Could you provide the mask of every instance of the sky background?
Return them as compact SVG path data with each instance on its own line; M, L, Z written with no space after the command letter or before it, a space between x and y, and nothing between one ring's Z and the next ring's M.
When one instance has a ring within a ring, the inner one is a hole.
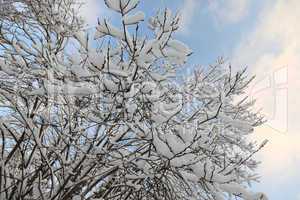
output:
M141 0L139 9L145 12L147 17L151 16L159 9L167 7L175 11L180 11L182 15L181 27L176 36L192 48L194 52L189 61L188 65L192 66L196 64L204 65L213 64L219 56L223 57L237 69L247 66L250 74L255 74L256 78L248 91L250 98L257 99L256 109L261 108L268 120L266 124L256 129L252 137L258 140L269 139L269 144L255 157L262 162L258 170L262 177L261 182L253 186L253 190L266 192L270 200L300 200L300 121L299 117L300 111L300 6L300 0L166 0ZM114 21L116 17L106 10L102 0L84 0L88 3L82 9L82 14L92 28L96 23L98 17L106 17Z

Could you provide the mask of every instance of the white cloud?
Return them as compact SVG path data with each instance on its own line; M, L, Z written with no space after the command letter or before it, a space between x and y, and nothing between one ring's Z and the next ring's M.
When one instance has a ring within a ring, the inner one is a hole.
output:
M251 72L257 76L257 80L261 79L274 72L279 68L286 67L288 71L287 89L288 101L281 104L277 102L279 108L286 107L288 116L285 120L288 122L288 127L287 132L283 135L271 129L259 129L256 136L270 139L270 143L263 152L262 157L262 176L272 181L272 177L276 177L279 181L300 182L296 179L300 177L299 169L300 165L300 125L299 121L300 105L300 95L299 91L300 87L300 30L299 22L300 16L300 0L268 0L265 8L258 16L257 24L253 30L249 34L245 35L233 54L233 63L237 66L242 66L246 65L250 67ZM262 107L268 107L274 97L280 89L280 84L274 94L262 96ZM274 106L272 112L278 112Z
M263 180L262 181L269 184L275 181L277 184L294 182L295 183L300 184L300 180L297 178L300 178L299 170L300 164L300 149L299 147L300 135L296 133L281 134L275 131L271 128L267 126L263 126L256 129L256 133L254 136L258 141L262 141L263 139L268 138L269 142L266 146L256 157L263 162L260 167L260 172L262 176Z
M269 3L259 16L257 25L251 33L245 37L236 50L234 56L240 62L252 64L256 63L256 68L262 68L267 65L271 66L278 65L296 64L295 54L299 54L300 40L299 36L300 28L298 25L298 20L300 17L300 2L297 0L276 0Z
M199 8L199 0L184 0L184 4L182 9L180 10L181 14L181 21L179 33L181 34L188 35L191 26L195 21L194 17L196 13L196 12Z
M296 122L298 115L300 112L300 106L296 100L300 98L299 87L300 89L300 36L300 27L298 21L300 18L300 1L296 0L276 0L276 2L270 1L269 5L261 13L256 26L252 32L246 35L235 50L233 56L234 63L238 66L244 65L248 65L253 73L257 75L257 79L262 78L278 69L278 68L287 67L288 71L288 90L289 100L288 104L289 108L289 119L290 131L300 131L300 124Z
M202 7L203 6L207 7L210 13L213 17L218 26L230 23L237 23L243 19L247 16L250 5L250 0L212 0L183 0L183 6L181 10L182 15L180 33L186 35L188 35L192 25L194 25L197 23L197 19L195 19L197 12L201 11Z
M216 21L220 24L229 23L235 23L240 21L246 16L247 16L250 3L250 0L223 0L210 0L209 3L209 8L215 17Z

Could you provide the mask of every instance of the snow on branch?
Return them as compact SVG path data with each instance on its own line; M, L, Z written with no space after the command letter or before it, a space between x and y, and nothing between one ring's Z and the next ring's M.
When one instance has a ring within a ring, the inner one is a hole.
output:
M192 53L189 46L173 37L178 28L180 16L167 9L160 11L154 16L147 19L142 11L136 11L139 0L105 0L106 6L119 14L119 23L113 23L106 19L100 20L93 34L87 31L76 10L76 2L72 0L25 0L23 9L1 15L0 38L0 170L0 199L72 200L127 199L153 200L160 199L180 200L201 199L224 200L230 198L249 200L267 200L266 194L254 192L246 185L258 180L255 170L259 163L254 158L255 153L265 146L267 141L260 143L251 140L247 137L253 132L255 127L264 123L264 117L251 111L254 103L242 95L253 78L246 76L246 70L241 70L234 74L229 66L221 59L211 66L195 69L193 75L188 75L184 81L175 80ZM149 29L145 30L141 23L147 24ZM237 97L243 97L240 102L235 101Z

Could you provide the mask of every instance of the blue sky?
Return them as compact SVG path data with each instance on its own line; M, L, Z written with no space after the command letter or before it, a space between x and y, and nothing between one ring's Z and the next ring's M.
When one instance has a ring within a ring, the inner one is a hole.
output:
M142 0L139 9L144 11L148 17L154 14L157 9L167 7L175 11L180 11L183 17L181 29L175 36L190 46L195 51L188 64L192 65L197 64L206 65L214 63L218 56L223 56L236 68L248 66L250 72L258 77L248 92L250 98L257 99L257 108L263 108L262 112L266 115L268 122L256 130L252 137L260 141L266 138L270 140L269 144L256 157L263 162L258 170L262 177L261 182L255 185L253 189L267 193L271 200L300 200L300 125L299 121L300 105L300 28L299 24L300 18L300 0L186 0ZM82 13L91 26L96 23L97 17L104 16L114 20L114 16L105 9L102 0L86 0L87 4L83 9Z

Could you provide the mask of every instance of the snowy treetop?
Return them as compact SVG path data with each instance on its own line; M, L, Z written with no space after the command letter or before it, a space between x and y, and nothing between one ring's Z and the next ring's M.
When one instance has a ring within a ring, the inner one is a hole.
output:
M138 10L139 0L103 0L108 8L119 14L120 27L105 18L99 19L94 35L84 29L84 25L74 8L74 0L32 0L23 2L24 6L22 10L13 12L0 19L0 73L0 106L6 110L0 118L1 146L0 179L0 199L21 199L82 200L119 199L206 199L222 200L238 198L246 200L266 200L264 193L254 193L249 190L249 185L259 178L254 171L258 163L253 157L267 142L257 143L249 140L248 136L252 133L255 127L263 123L264 119L252 109L254 102L244 98L237 102L233 100L243 95L252 78L247 78L246 69L233 73L230 67L221 59L209 67L196 69L183 83L176 81L177 72L187 61L192 52L188 45L174 38L174 34L179 28L180 16L167 9L159 12L154 16L147 18L143 12ZM146 30L142 30L142 23L146 23L152 33L152 37L145 37ZM101 44L100 48L93 47L96 42Z

